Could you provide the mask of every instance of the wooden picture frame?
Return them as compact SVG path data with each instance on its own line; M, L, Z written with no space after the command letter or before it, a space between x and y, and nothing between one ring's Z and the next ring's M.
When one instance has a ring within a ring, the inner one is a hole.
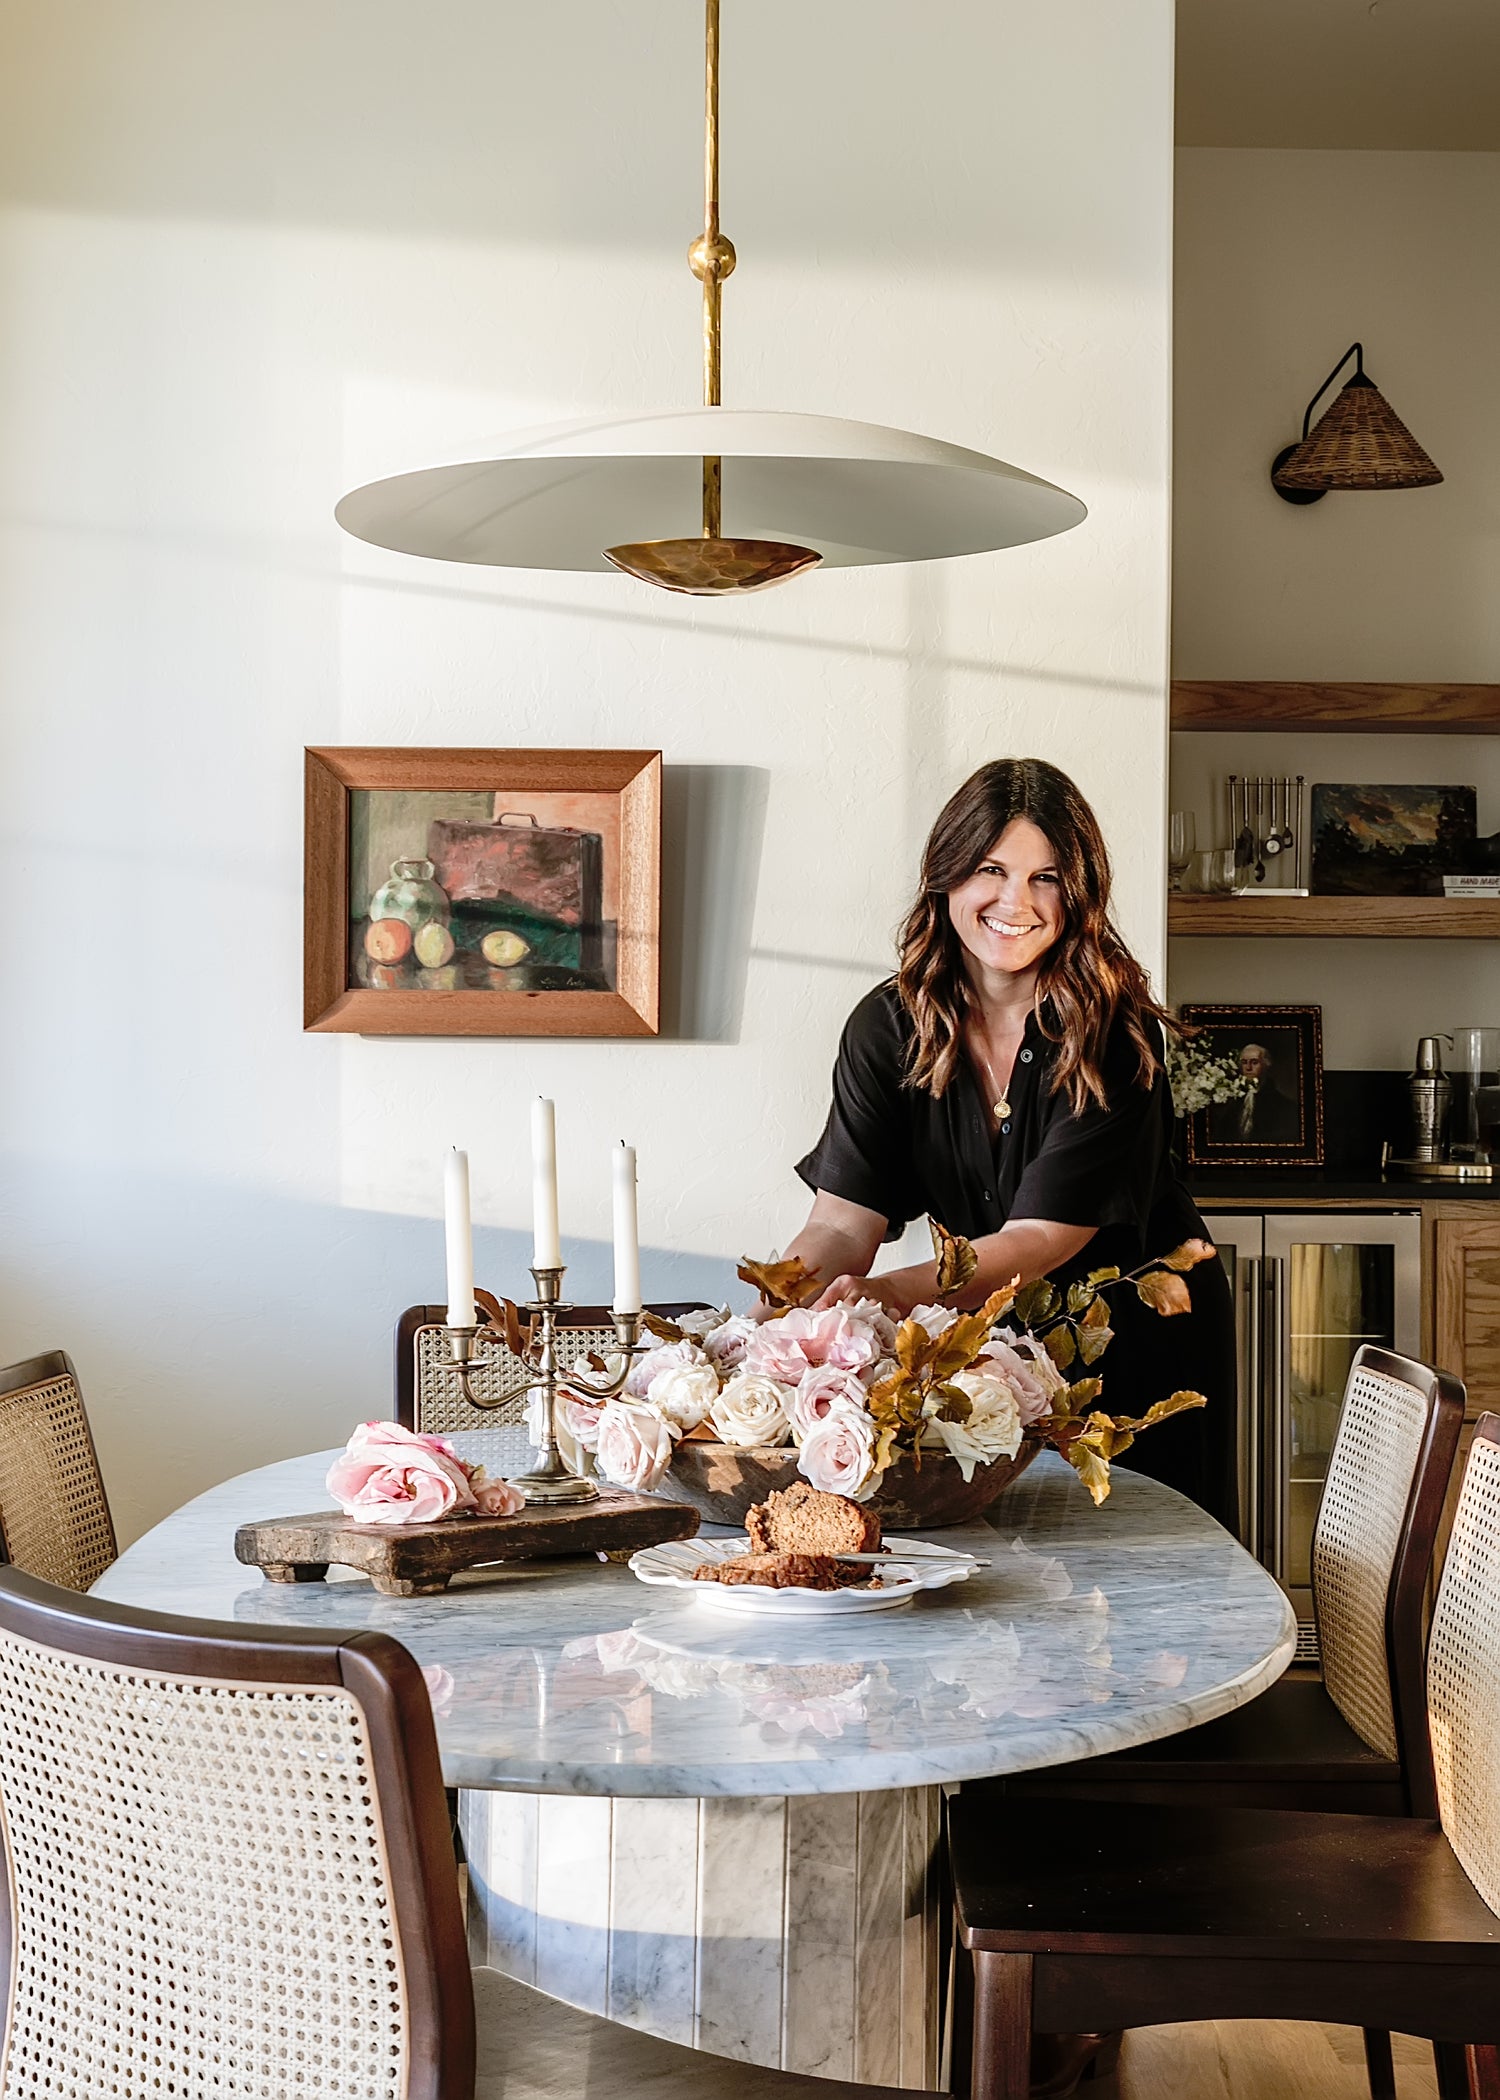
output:
M1321 1167L1324 1163L1323 1067L1320 1006L1184 1004L1179 1017L1218 1053L1239 1055L1258 1050L1257 1102L1247 1131L1242 1101L1198 1111L1188 1119L1187 1162L1189 1166Z
M643 1037L658 1033L660 1011L661 759L660 751L343 747L307 747L305 754L304 1029L369 1035ZM561 917L548 918L483 875L486 851L506 853L528 817L534 836L550 841ZM423 946L422 904L388 883L370 892L375 848L395 838L393 811L415 835L403 864L429 866L423 897L435 888L447 938L431 931ZM489 914L509 912L526 935L497 925L484 936ZM451 899L431 877L463 865ZM407 931L393 925L367 949L377 919L397 919L404 910ZM535 813L595 811L584 827ZM435 864L422 860L433 839L452 856ZM449 797L458 815L442 814Z

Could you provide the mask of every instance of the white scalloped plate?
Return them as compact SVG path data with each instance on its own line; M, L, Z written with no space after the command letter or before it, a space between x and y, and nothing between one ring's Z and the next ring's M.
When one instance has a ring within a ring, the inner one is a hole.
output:
M731 1559L751 1550L748 1538L714 1539L694 1538L637 1550L627 1565L642 1582L688 1590L698 1601L735 1614L784 1618L854 1614L898 1608L925 1590L937 1589L966 1580L976 1564L970 1556L922 1540L906 1540L879 1569L880 1587L819 1591L802 1588L774 1589L752 1585L734 1586L695 1580L694 1570L701 1563Z

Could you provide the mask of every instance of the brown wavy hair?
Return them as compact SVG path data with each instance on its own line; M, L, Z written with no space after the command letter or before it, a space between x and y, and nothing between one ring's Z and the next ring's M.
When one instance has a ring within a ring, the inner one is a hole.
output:
M1161 1063L1157 1025L1176 1027L1168 1011L1153 999L1145 972L1129 951L1110 916L1111 866L1103 835L1091 807L1066 773L1039 759L1000 759L979 768L947 802L934 824L923 853L920 891L901 929L897 991L914 1029L906 1083L939 1097L948 1089L962 1056L965 1024L980 1011L963 958L966 952L950 918L947 895L973 875L1012 820L1026 818L1041 830L1053 849L1062 905L1062 933L1041 961L1037 1001L1042 1027L1062 1048L1053 1068L1052 1091L1066 1090L1075 1114L1092 1100L1105 1105L1102 1056L1111 1025L1121 1017L1138 1054L1138 1084L1149 1087Z

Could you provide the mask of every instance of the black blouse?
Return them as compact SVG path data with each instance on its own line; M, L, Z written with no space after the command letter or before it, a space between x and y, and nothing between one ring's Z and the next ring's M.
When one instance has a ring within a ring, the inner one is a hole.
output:
M907 1086L903 1079L912 1027L891 981L862 999L845 1025L833 1077L832 1104L822 1137L795 1169L805 1182L884 1216L892 1241L913 1218L927 1214L970 1239L998 1231L1006 1222L1033 1219L1098 1229L1086 1266L1117 1260L1125 1268L1206 1231L1171 1162L1172 1108L1168 1080L1160 1067L1149 1088L1138 1083L1138 1054L1122 1022L1115 1022L1101 1058L1107 1105L1074 1110L1048 1084L1059 1049L1031 1014L1007 1089L1012 1114L997 1128L966 1058L942 1098Z

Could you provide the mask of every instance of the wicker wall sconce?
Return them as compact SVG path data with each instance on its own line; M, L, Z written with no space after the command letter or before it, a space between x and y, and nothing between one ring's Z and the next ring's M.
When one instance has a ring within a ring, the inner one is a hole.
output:
M1385 490L1431 486L1444 477L1364 371L1362 345L1357 341L1346 351L1310 402L1304 416L1301 441L1282 449L1271 464L1271 481L1279 496L1292 504L1311 504L1332 490ZM1352 356L1357 367L1309 435L1313 410Z

